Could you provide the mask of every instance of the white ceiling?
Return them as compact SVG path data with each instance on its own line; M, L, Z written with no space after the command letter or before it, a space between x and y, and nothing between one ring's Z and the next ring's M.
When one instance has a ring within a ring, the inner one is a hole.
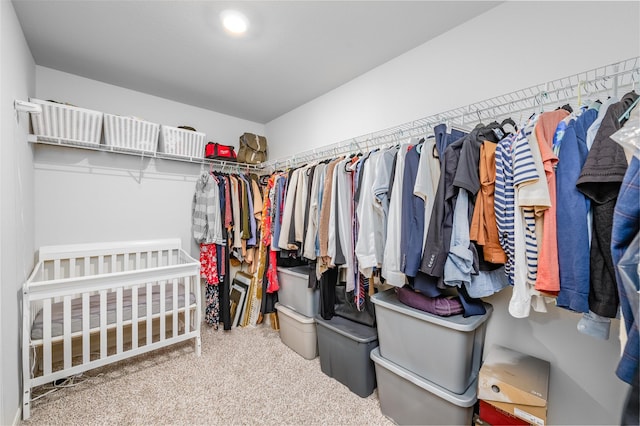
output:
M501 2L468 1L245 1L125 0L12 0L36 64L138 91L261 123L265 123L323 94L492 8ZM243 12L250 20L249 32L243 37L229 37L222 28L219 19L220 12L232 8ZM433 58L435 64L442 58Z

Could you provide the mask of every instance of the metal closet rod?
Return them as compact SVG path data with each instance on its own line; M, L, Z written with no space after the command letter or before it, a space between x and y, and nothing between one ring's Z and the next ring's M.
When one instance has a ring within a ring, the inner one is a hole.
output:
M596 95L608 92L618 96L618 91L629 86L634 87L640 80L640 56L618 62L509 93L415 120L389 128L359 136L326 146L305 151L287 157L261 163L262 170L269 169L274 170L284 167L291 168L311 161L324 159L355 152L365 152L378 147L395 144L410 137L424 136L433 131L434 126L444 123L454 127L469 128L484 120L496 119L518 113L542 111L545 105L563 103L578 99L581 104L595 100Z

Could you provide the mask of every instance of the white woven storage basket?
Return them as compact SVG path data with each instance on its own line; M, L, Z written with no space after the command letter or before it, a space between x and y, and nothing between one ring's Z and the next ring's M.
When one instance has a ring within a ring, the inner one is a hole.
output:
M105 145L138 151L155 152L158 144L159 124L157 124L130 117L126 117L104 113L104 120Z
M202 158L204 157L205 137L204 133L163 125L161 126L159 152L179 156Z
M99 145L101 138L103 116L102 112L77 107L33 98L30 98L30 102L40 105L42 109L42 113L38 114L31 114L31 122L35 136L39 136L63 139L69 141L80 142L93 145Z

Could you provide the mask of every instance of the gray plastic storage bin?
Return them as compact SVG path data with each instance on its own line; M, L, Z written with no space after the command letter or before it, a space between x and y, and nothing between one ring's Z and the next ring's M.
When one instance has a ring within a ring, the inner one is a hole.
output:
M370 357L371 350L378 346L376 329L352 321L344 318L335 316L330 320L324 320L321 316L316 316L317 332L321 371L345 385L354 393L363 398L369 396L376 387L375 368Z
M486 327L486 322L492 311L492 305L485 303L486 314L465 318L461 315L442 317L409 307L398 300L394 288L371 296L375 308L379 343L381 356L423 378L457 394L463 394L478 375L483 350Z
M305 265L288 268L282 267L277 267L278 280L280 287L278 291L278 302L293 309L297 312L309 317L315 317L319 312L319 289L308 289L308 279L310 270L308 266Z
M370 358L374 361L378 385L378 397L382 414L400 425L472 425L473 407L477 400L477 378L468 388L464 394L455 394L431 382L424 379L380 356L379 348L375 348L371 353Z
M282 342L306 359L313 359L318 355L317 344L317 332L315 324L315 319L303 315L279 303L275 303L275 307L278 313L280 328L279 334Z

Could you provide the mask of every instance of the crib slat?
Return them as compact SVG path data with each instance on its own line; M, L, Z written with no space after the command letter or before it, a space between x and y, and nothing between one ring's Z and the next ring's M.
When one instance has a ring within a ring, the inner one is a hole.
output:
M54 279L59 279L61 278L60 273L60 259L55 259L54 262Z
M138 286L133 286L131 290L132 294L132 310L131 317L132 323L131 321L132 333L132 349L136 349L138 346Z
M179 303L178 296L178 279L173 279L173 283L172 287L173 291L173 301L172 305L173 317L173 322L172 326L173 328L173 332L172 334L175 338L178 334L178 301Z
M100 293L100 358L105 358L107 355L107 290L101 290ZM99 265L103 265L100 262ZM102 258L102 256L99 257Z
M189 309L190 304L191 278L185 278L183 285L184 287L184 292L185 296L184 300L185 314L184 312L185 318L185 333L189 333L191 331L190 312L190 307Z
M102 275L104 272L104 257L103 255L99 255L98 258L98 275Z
M129 269L129 253L124 253L123 262L123 271L128 271Z
M136 252L135 255L135 263L133 268L134 270L141 269L141 263L140 265L141 259L141 254L140 252Z
M146 344L149 345L152 343L152 284L147 282L146 287L146 311L145 315L146 319Z
M69 261L69 278L72 278L76 276L76 259L74 258L70 258Z
M83 323L82 327L83 333L82 337L83 349L83 363L88 363L90 360L90 294L86 292L82 294L82 319Z
M111 257L111 271L112 273L117 271L117 256L116 254L112 254Z
M64 368L67 369L71 367L71 357L72 353L71 340L71 295L66 295L68 296L64 296L63 303L63 318L64 340L63 346L64 348Z
M116 353L119 354L122 352L123 348L123 290L121 286L116 289Z
M166 314L165 316L166 308L166 281L162 280L164 281L160 281L160 311L159 309L160 317L160 341L164 340L166 337Z
M42 309L43 315L43 360L44 364L43 367L44 375L50 374L52 370L51 343L51 299L47 298L43 300L43 305Z
M146 253L147 261L146 268L151 268L152 266L152 253L153 252L149 251Z
M84 257L84 276L88 276L91 275L90 270L90 258L91 257L88 256Z

